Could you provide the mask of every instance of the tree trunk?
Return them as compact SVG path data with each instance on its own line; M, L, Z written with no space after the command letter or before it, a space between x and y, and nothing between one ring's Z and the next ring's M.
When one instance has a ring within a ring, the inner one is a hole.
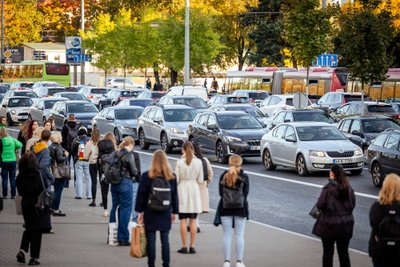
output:
M104 86L107 86L107 81L108 73L108 69L105 69L104 71L105 75Z
M293 68L296 68L297 70L298 65L297 67L297 62L294 56L292 56L291 61L292 59Z
M174 86L177 82L178 75L177 71L173 70L175 69L170 68L170 72L171 86Z
M362 88L361 103L361 108L362 106L361 111L361 116L364 116L364 83L362 80Z
M124 73L123 71L124 75L123 78L124 76L123 89L125 89L125 84L126 74L126 70L127 68L125 64L123 70L124 68Z
M154 63L153 66L153 70L154 74L155 82L154 86L158 85L157 86L160 84L160 80L158 68L158 64L156 63Z

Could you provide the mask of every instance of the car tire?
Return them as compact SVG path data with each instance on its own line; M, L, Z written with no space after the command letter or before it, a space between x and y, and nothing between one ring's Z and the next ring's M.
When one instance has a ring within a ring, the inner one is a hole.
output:
M304 156L301 154L297 157L296 162L296 169L299 175L301 176L305 176L309 175L309 174L306 163Z
M221 141L217 143L216 148L216 155L218 163L222 164L226 164L227 162L227 156L226 156L224 151L223 149L223 145Z
M362 173L363 169L361 168L362 169L352 170L349 172L353 175L360 175Z
M272 171L276 169L276 165L273 164L271 155L268 149L266 149L263 154L262 159L263 164L266 170Z
M171 153L172 151L172 147L168 145L168 138L166 134L164 133L162 133L160 140L161 149L166 153Z
M372 181L375 187L381 187L383 183L384 175L383 177L382 169L379 163L378 162L374 162L371 168L371 173Z
M7 120L8 126L13 126L14 124L13 120L12 120L10 115L8 112L7 116Z
M121 141L121 139L118 129L114 129L114 133L117 144L119 144Z
M149 143L145 141L145 135L143 130L139 130L139 144L142 150L148 150L150 146L150 144Z

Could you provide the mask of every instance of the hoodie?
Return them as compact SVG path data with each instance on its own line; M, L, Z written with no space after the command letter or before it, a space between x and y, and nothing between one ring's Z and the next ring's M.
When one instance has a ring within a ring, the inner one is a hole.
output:
M6 137L1 138L0 147L1 158L2 162L16 162L16 155L15 151L21 148L22 148L22 143L17 140L16 139L9 136L4 136Z
M46 144L42 142L39 142L33 146L33 151L35 154L39 164L40 170L42 174L46 179L47 177L47 182L51 184L48 185L51 185L54 181L54 177L51 171L51 160L50 151L47 144Z
M64 149L67 149L67 140L68 134L69 128L68 130L67 124L70 128L74 128L79 127L79 126L76 121L68 121L63 127L61 132L62 136L62 144L61 144Z

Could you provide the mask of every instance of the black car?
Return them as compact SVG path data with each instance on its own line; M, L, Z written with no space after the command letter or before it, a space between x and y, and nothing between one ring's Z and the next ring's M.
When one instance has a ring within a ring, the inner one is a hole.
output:
M271 130L276 126L282 123L291 122L302 122L306 121L323 122L329 123L331 124L335 122L333 119L326 111L318 109L300 109L298 110L289 110L281 111L274 116L268 125L268 129Z
M179 104L189 106L194 108L200 111L204 111L204 110L208 109L207 103L200 97L198 96L175 96L165 95L167 96L163 96L159 101L158 104L165 105L170 105Z
M188 134L190 140L198 143L204 150L209 151L215 154L219 163L226 163L230 154L237 154L243 157L260 157L260 140L266 131L261 123L253 116L243 111L231 111L209 112L210 111L198 114L189 127Z
M99 106L100 110L107 106L114 106L118 104L121 101L125 99L137 97L139 94L148 89L137 89L133 90L127 89L112 89L106 94L104 98L99 100Z
M400 126L396 121L391 118L384 116L356 116L346 118L340 121L338 127L350 141L359 146L365 151L371 143L372 140L376 138L379 134L387 129L393 129L400 130Z
M377 187L381 187L386 174L394 173L400 176L400 130L387 130L376 137L373 141L369 147L367 151L367 160L368 168L372 175L372 183Z
M145 99L132 98L128 99L125 99L120 102L119 103L117 106L139 106L145 108L148 106L152 105L156 105L156 101L155 101L151 99Z

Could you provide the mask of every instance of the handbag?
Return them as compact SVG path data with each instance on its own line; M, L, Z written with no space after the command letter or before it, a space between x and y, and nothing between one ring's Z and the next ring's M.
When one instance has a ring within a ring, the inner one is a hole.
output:
M142 258L147 256L147 252L146 250L147 244L147 240L146 238L144 225L135 225L137 226L132 229L132 237L130 247L130 256L134 257L135 258Z
M319 210L315 204L311 210L310 209L309 215L313 217L315 219L317 219L321 216L322 212L320 209Z
M18 215L22 215L23 214L22 209L22 197L23 196L17 195L15 199L16 214Z
M39 170L40 179L43 187L43 191L39 194L37 202L35 205L36 209L38 212L39 213L44 213L45 210L49 210L51 207L52 203L54 199L54 193L51 191L47 190L45 186L44 185L43 177L40 171Z
M54 163L56 164L52 165L52 172L55 178L58 179L71 179L70 168L71 167L67 164L60 164Z

